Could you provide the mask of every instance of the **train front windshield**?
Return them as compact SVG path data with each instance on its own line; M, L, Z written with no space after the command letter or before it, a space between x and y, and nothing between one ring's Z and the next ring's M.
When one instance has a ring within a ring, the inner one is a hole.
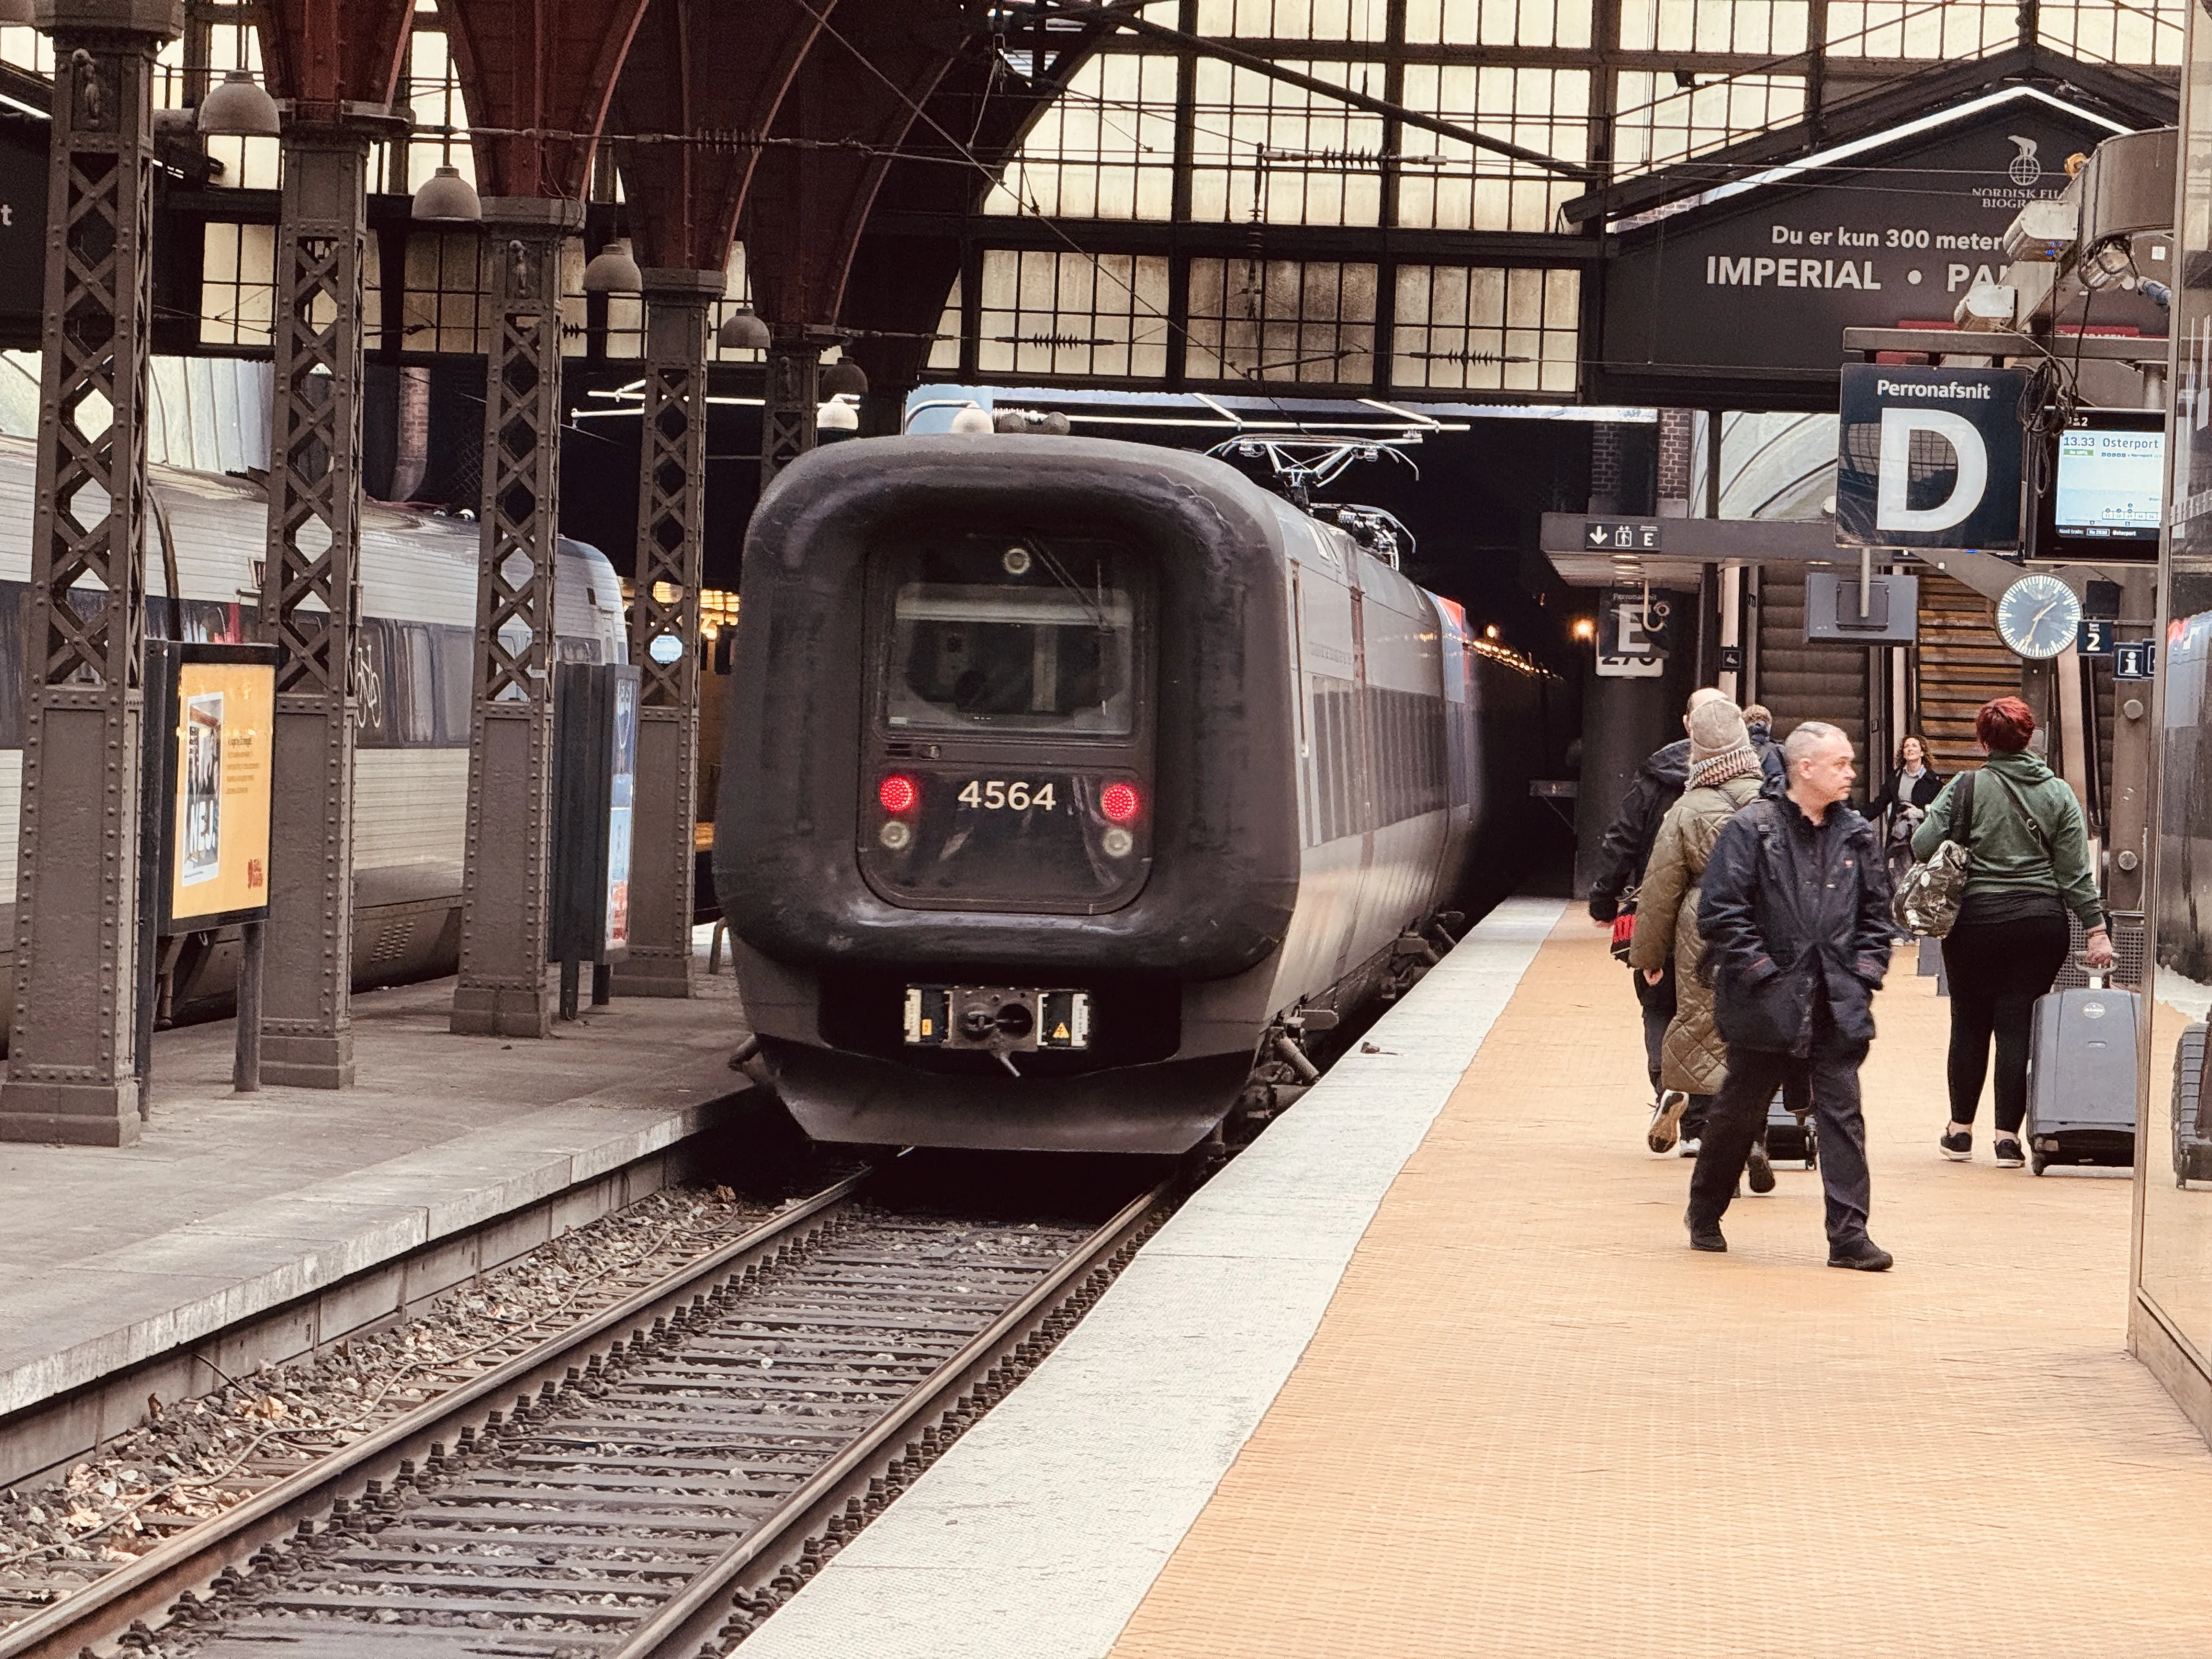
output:
M1133 622L1136 606L1121 556L1112 550L1082 550L1011 541L910 551L896 557L892 590L892 635L884 716L889 728L1123 738L1132 732L1135 715Z

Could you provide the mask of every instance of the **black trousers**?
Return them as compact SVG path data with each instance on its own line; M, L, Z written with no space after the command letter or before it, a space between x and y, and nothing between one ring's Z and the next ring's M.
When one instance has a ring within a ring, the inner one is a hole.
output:
M1764 1130L1768 1106L1778 1089L1795 1084L1809 1090L1825 1198L1826 1233L1832 1247L1864 1237L1871 1198L1858 1075L1868 1046L1840 1041L1823 1007L1818 1014L1811 1054L1805 1058L1730 1045L1727 1079L1711 1108L1691 1183L1690 1213L1698 1222L1717 1222L1731 1203L1752 1144Z
M1640 1005L1650 1081L1656 1097L1660 1087L1662 1043L1666 1030L1676 1011L1675 971L1671 953L1656 985L1647 984L1641 972L1631 969L1632 981Z
M1951 1119L1962 1125L1974 1122L1994 1041L1996 1054L1994 1089L1996 1126L2000 1135L2016 1135L2025 1117L2031 1024L2034 1002L2049 991L2070 946L2069 929L2063 913L2054 908L2051 913L2000 923L1960 923L1942 943L1952 1008L1948 1079Z

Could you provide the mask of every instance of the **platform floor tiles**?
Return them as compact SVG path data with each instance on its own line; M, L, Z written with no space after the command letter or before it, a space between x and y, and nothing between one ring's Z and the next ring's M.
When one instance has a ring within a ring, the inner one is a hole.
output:
M1590 924L1572 911L1556 928L1368 1230L1305 1355L1112 1649L1117 1659L1475 1655L1550 1656L2201 1656L2212 1651L2203 1566L2212 1543L2212 1453L2124 1347L2131 1184L2124 1178L2001 1172L1987 1158L1987 1108L1976 1163L1954 1166L1936 1156L1947 1007L1904 954L1877 1009L1881 1034L1864 1075L1875 1191L1872 1234L1899 1258L1887 1276L1826 1269L1816 1176L1784 1168L1776 1195L1736 1202L1724 1258L1689 1252L1681 1224L1687 1164L1642 1152L1638 1047L1624 975Z

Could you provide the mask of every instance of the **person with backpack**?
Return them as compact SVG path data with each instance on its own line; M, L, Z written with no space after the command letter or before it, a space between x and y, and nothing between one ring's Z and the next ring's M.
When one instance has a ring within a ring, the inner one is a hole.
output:
M2072 790L2027 746L2036 727L2033 714L2021 698L2007 696L1987 702L1978 713L1975 734L1989 761L1980 770L1960 773L1940 790L1912 837L1912 855L1925 862L1948 841L1967 852L1966 878L1956 919L1942 944L1950 1000L1951 1030L1947 1073L1950 1112L1938 1146L1953 1162L1971 1160L1973 1122L1995 1043L1995 1160L2000 1167L2018 1168L2027 1162L2019 1132L2027 1109L2030 1030L2034 1003L2049 992L2069 949L2069 910L2081 921L2090 971L2109 969L2115 957L2089 854L2082 814Z
M1678 1131L1685 1145L1700 1137L1711 1101L1727 1074L1727 1051L1715 1024L1713 991L1697 974L1705 945L1697 923L1699 889L1714 843L1726 823L1762 793L1763 764L1736 705L1724 699L1706 702L1688 717L1690 757L1685 791L1661 823L1640 890L1629 963L1653 987L1670 963L1674 967L1677 1007L1662 1040L1662 1110L1647 1135L1651 1150L1660 1154L1674 1149ZM1771 1192L1776 1182L1762 1144L1753 1143L1748 1176L1753 1192Z
M1614 927L1619 940L1619 922L1631 920L1650 851L1664 817L1682 793L1686 779L1690 745L1686 736L1655 751L1641 764L1601 844L1589 892L1588 912L1594 922ZM1640 1007L1652 1102L1652 1121L1646 1138L1658 1151L1658 1123L1664 1109L1661 1056L1664 1034L1676 1011L1676 986L1671 962L1655 981L1632 972L1631 981ZM1717 688L1704 687L1692 691L1683 719L1686 733L1691 716L1704 704L1723 698ZM1669 1126L1665 1145L1673 1145L1674 1130Z

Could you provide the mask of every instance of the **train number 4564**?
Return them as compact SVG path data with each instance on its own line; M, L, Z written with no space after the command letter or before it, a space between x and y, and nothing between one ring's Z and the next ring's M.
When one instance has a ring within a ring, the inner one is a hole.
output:
M1055 783L1048 781L1036 785L1024 781L970 781L959 793L957 799L964 806L990 810L1039 811L1049 811L1056 809Z

